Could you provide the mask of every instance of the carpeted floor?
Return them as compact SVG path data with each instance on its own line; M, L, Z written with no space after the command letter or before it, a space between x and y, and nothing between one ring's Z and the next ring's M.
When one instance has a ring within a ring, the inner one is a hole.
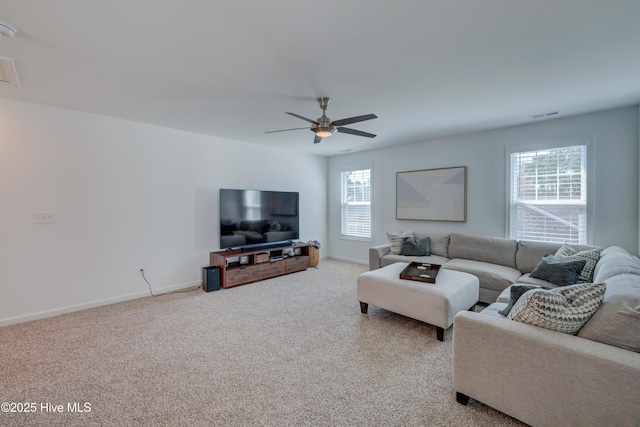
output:
M207 293L201 290L139 299L8 327L0 328L0 402L14 402L12 409L34 410L24 413L0 413L0 425L130 426L134 425L177 426L522 426L519 422L472 400L466 407L456 403L452 383L452 330L445 331L445 342L436 341L434 327L371 306L368 315L361 315L356 297L356 279L367 267L333 260L322 260L318 268L253 284Z

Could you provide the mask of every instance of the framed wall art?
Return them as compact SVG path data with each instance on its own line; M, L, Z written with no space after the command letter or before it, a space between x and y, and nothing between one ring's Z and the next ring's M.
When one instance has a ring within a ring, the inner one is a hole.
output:
M396 177L396 219L466 222L466 190L467 170L466 166L397 172Z

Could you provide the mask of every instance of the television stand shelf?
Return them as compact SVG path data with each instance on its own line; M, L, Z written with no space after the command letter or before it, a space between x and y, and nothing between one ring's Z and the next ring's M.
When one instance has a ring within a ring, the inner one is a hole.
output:
M228 288L291 273L305 270L310 266L309 245L304 243L297 243L290 246L245 251L237 250L225 250L210 253L210 266L220 268L221 275L220 279L222 288ZM289 252L293 251L293 255L285 255L285 251Z

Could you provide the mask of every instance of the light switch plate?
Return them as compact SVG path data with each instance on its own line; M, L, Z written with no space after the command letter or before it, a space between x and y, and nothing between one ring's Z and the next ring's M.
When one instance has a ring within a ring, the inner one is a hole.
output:
M39 224L54 223L56 222L56 213L54 212L34 212L33 215L33 223Z

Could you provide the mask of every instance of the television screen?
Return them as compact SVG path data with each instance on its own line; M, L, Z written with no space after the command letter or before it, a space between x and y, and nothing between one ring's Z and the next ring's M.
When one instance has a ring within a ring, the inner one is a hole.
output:
M290 240L299 239L299 192L293 192L226 189L220 189L220 248L245 247L270 243L286 242Z

